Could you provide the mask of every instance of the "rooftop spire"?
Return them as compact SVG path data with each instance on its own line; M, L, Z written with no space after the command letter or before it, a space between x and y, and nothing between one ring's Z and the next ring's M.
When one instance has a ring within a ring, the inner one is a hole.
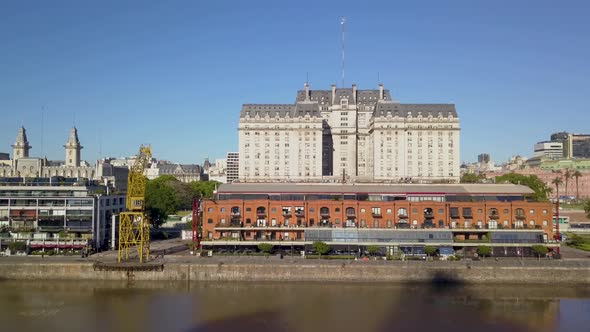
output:
M68 139L66 143L66 147L76 147L80 145L76 127L72 127L70 131L70 133Z
M28 141L26 134L26 130L24 127L20 127L18 132L15 143L16 144L12 145L14 152L14 159L17 159L30 156L29 155L29 151L31 148Z

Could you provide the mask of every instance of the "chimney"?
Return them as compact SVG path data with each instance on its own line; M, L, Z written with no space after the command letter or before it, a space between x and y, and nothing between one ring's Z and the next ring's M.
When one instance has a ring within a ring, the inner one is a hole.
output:
M310 100L310 96L309 85L307 81L305 84L305 101L309 101Z
M379 100L383 100L384 96L384 90L383 85L381 82L379 85Z
M354 104L356 104L357 98L357 88L356 84L352 84L352 91Z
M336 103L335 102L336 94L336 85L334 84L333 83L331 87L332 89L332 104Z

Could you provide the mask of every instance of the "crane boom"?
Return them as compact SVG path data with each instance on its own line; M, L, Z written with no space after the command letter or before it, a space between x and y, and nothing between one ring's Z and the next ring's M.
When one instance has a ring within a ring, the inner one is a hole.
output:
M120 213L118 251L118 261L121 262L123 258L129 259L129 253L134 246L137 251L139 262L149 261L150 225L145 213L145 195L147 179L143 174L152 155L151 147L142 145L135 161L128 174L128 184L126 200L127 211Z

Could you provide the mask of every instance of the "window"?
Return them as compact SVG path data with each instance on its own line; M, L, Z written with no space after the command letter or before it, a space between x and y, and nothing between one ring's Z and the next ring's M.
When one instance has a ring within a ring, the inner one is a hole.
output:
M386 214L391 214L392 213L392 209L390 208L388 208L386 212L388 213Z
M309 207L309 212L314 212L315 210L312 206L310 209Z
M387 222L387 227L390 228L392 227L392 220L388 219Z
M378 220L374 220L373 226L375 227L373 228L379 228L379 224Z
M226 212L226 208L224 207L222 207L221 210L221 212Z
M509 210L508 209L504 209L503 212L504 214L508 214L509 212Z
M547 220L543 220L543 226L547 226L548 224Z
M209 223L207 224L213 224L213 219L209 218L207 222Z
M361 208L361 213L365 213L366 212L364 208Z
M535 212L534 209L530 209L529 213L532 214L536 213Z
M544 214L547 214L548 212L549 211L545 209L541 212Z
M438 209L438 213L441 214L445 213L444 212L444 209Z
M340 208L336 207L335 210L335 212L340 212Z
M246 209L247 212L250 212L251 210L250 206L249 208L248 206Z
M215 210L211 207L209 207L208 210L208 212L212 212Z
M372 212L373 215L377 215L377 216L381 215L381 208L379 207L373 207L371 208Z

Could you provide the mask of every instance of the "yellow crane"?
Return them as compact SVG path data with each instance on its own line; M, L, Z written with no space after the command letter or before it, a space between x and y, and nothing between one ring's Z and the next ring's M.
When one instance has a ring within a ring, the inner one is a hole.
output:
M127 211L120 213L118 249L118 262L129 259L129 252L135 247L137 251L139 262L142 263L149 260L150 239L150 230L149 221L145 213L145 195L147 179L143 174L152 156L151 147L142 145L134 163L129 172L128 177L128 183L126 199L126 207Z

